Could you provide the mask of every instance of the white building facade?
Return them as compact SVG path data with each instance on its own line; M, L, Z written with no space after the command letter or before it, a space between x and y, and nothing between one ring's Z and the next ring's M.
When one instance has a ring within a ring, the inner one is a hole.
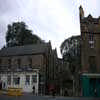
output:
M33 92L33 90L35 94L38 94L39 78L38 70L36 70L32 72L14 72L0 73L0 79L2 83L2 88L4 89L8 89L9 87L16 88L22 88L23 92ZM33 89L34 86L34 91Z

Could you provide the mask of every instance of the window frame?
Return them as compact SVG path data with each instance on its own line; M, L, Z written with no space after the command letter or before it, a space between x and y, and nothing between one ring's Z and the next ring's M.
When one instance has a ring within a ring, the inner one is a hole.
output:
M26 75L25 78L25 85L30 85L30 75Z
M36 75L32 75L32 84L35 83L37 83L37 75L35 74Z
M20 85L20 77L16 75L14 75L13 78L13 84L16 85Z
M94 39L94 34L93 33L89 33L88 36L88 40L89 46L90 48L94 48L94 42L95 44Z

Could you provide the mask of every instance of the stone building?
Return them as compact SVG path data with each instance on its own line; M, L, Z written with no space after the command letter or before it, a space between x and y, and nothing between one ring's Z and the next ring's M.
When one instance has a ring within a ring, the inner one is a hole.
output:
M82 65L82 71L85 72L91 72L95 73L100 72L100 60L99 62L100 56L100 44L99 46L100 40L100 17L98 18L93 18L90 14L86 17L84 17L84 12L82 7L80 7L80 19L81 35L81 40L82 38L81 47L82 47L81 49L81 53L82 61L81 59Z
M48 87L47 85L48 89L47 87L48 91L47 89L49 95L50 94L51 94L52 91L51 90L55 90L56 92L56 80L55 82L56 76L56 72L58 71L57 68L58 67L56 63L57 63L57 53L56 49L55 49L51 51L51 54L49 58L49 66L47 71L48 75L47 73L47 79L48 79L47 83ZM53 89L51 89L51 88L52 88Z
M23 89L23 92L30 92L34 91L32 89L34 86L35 90L35 93L40 93L45 94L47 90L48 78L48 68L50 67L50 63L53 63L48 60L52 59L50 57L52 53L52 49L50 41L49 43L38 44L34 45L28 45L22 46L10 47L2 48L0 51L0 79L2 82L2 87L6 89L9 87L19 87Z
M81 83L83 90L83 96L100 96L99 94L100 88L100 84L99 86L100 82L100 17L98 18L93 18L90 13L86 18L84 15L84 11L81 5L79 9L80 15L80 21L81 37L81 64L82 70L81 70L82 85Z

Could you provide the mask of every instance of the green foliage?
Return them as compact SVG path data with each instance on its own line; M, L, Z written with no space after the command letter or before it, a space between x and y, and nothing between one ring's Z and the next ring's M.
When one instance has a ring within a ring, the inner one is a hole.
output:
M64 56L67 54L71 54L69 55L74 56L80 53L80 49L79 51L80 47L80 36L73 36L65 40L64 41L61 45L60 50L61 50L61 54Z
M43 41L37 36L33 34L32 35L32 31L28 29L25 23L23 22L14 22L14 24L13 22L11 26L9 23L8 28L8 29L6 33L6 46L8 47L17 46L29 44L43 43Z
M72 73L74 74L74 72L78 71L80 68L81 62L80 49L81 43L80 45L81 39L80 41L80 36L73 36L65 40L64 41L61 45L60 49L61 51L61 53L65 62L69 62L71 64L69 66Z

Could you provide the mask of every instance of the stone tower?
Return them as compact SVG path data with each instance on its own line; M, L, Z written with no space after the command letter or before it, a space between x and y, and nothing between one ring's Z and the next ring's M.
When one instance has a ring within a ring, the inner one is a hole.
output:
M98 18L93 18L90 14L86 17L84 17L84 11L81 5L79 8L80 22L81 38L81 58L82 72L95 73L99 73L100 71L100 17Z
M84 18L84 11L81 5L79 8L80 19Z

